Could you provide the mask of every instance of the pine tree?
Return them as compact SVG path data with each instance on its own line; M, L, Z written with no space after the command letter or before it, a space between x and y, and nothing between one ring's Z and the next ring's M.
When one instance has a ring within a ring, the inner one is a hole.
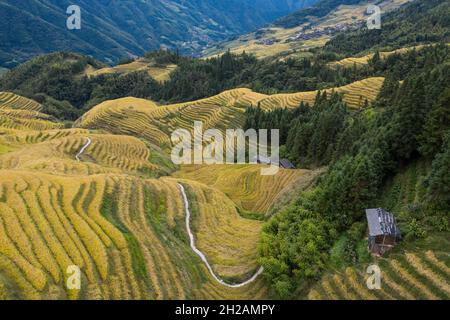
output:
M420 137L421 144L420 147L420 152L424 155L429 157L435 155L439 150L443 144L445 134L450 127L450 87L442 94L438 101L433 108L433 110L429 113L425 123L424 130Z
M434 208L448 212L450 209L450 177L449 173L450 163L450 129L448 129L444 137L444 140L441 151L436 157L432 164L432 169L427 181L428 186L427 193L428 203Z

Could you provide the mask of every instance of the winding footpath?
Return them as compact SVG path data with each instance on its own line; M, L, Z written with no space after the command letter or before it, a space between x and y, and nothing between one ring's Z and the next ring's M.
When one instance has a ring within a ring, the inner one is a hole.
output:
M229 284L224 281L217 276L214 272L206 257L195 245L195 239L190 227L190 213L189 204L186 193L184 187L180 184L178 184L184 201L186 221L186 225L187 231L189 235L191 248L201 259L207 267L210 273L218 283L231 288L237 288L245 286L251 283L257 279L259 275L261 275L264 270L262 266L259 269L251 278L244 282L237 284Z
M88 142L83 146L79 152L75 157L78 162L80 162L80 158L79 158L90 145L92 142L93 141L89 138L87 138Z
M245 286L251 283L257 279L259 275L263 273L264 270L262 266L251 278L244 282L236 284L229 284L224 281L217 276L214 272L205 255L196 247L195 243L195 239L190 227L190 218L191 214L190 212L188 199L184 187L180 184L178 184L183 198L185 210L185 217L186 227L190 240L190 244L191 248L201 259L204 262L210 273L216 281L222 285L232 288L237 288ZM83 146L75 157L77 161L81 161L79 157L83 154L86 149L91 145L92 141L89 137L87 143Z

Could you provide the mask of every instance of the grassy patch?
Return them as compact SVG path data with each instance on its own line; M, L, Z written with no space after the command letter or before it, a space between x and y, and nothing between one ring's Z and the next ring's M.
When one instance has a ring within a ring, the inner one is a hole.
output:
M240 216L247 219L255 220L259 221L263 221L267 220L267 218L259 213L245 210L236 206L236 209Z
M148 275L144 257L137 241L128 229L120 220L117 216L118 209L117 202L114 198L112 194L106 193L103 199L101 210L102 215L111 223L122 232L128 243L131 254L132 260L132 264L134 272L149 286L149 282L146 275Z
M0 144L0 155L8 153L14 150L12 147L5 145Z

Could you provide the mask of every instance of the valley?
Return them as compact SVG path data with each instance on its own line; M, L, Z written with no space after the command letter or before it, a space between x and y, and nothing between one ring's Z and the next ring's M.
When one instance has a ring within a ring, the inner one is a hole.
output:
M186 203L182 200L184 194L191 208L192 231L199 249L204 252L215 274L231 283L241 282L257 270L257 243L263 222L242 217L239 210L250 210L264 216L284 187L286 179L294 181L311 180L310 175L300 171L285 172L270 178L279 185L268 200L265 194L254 194L241 206L222 191L180 173L169 177L156 178L176 170L160 147L151 146L165 140L150 134L153 130L129 131L124 124L111 126L121 129L122 135L106 133L108 129L93 119L88 126L84 124L90 116L80 119L79 125L90 129L62 129L57 122L49 121L49 131L35 125L34 121L42 121L38 110L26 116L27 125L9 126L3 121L0 145L15 151L7 152L0 157L2 199L11 199L2 203L2 268L10 279L3 285L11 288L6 298L40 298L127 299L155 298L160 299L211 298L255 299L266 297L267 286L261 277L256 277L248 285L228 288L216 280L189 247L187 228L184 224ZM38 109L38 104L19 96L5 93L2 104L2 119L11 111ZM123 107L131 113L140 114L140 110L171 109L157 106L148 101L128 98L113 102L107 112L115 110L112 106ZM65 290L66 268L74 263L84 270L82 291L77 293ZM234 108L223 103L235 98L232 93L224 93L223 97L195 102L192 107L197 115L212 108ZM241 188L245 188L246 178L240 181L240 168L230 165L229 172L234 172ZM258 178L258 167L249 166L244 171ZM226 112L217 112L218 123L228 117ZM174 266L178 258L186 262L186 267ZM112 123L107 117L104 113L102 120ZM187 191L180 192L180 182ZM133 122L131 117L127 120L132 127ZM123 135L132 132L136 137Z
M39 55L50 53L56 51L70 51L92 56L106 63L112 64L124 59L141 56L147 52L157 50L161 48L178 49L185 54L197 55L207 45L213 42L221 41L230 36L250 31L294 11L318 2L316 0L272 0L186 1L168 0L163 2L155 1L141 1L127 0L116 2L96 0L92 1L81 0L76 3L82 15L81 29L74 32L66 28L66 20L70 17L66 12L72 2L65 0L31 0L23 3L12 0L1 0L0 5L0 67L12 68ZM14 29L11 28L10 21L14 21ZM31 30L38 30L37 35Z
M229 50L234 53L240 53L244 52L254 54L260 58L265 58L277 56L286 57L303 57L310 49L324 46L332 37L341 32L360 29L365 24L369 15L366 12L371 1L355 1L349 0L342 3L335 1L328 1L330 4L325 11L317 11L311 10L311 14L305 17L303 16L296 17L296 14L281 19L272 25L260 29L252 33L240 37L235 40L222 43L218 46L206 49L203 53L205 57L211 57ZM411 0L388 0L386 1L378 1L377 4L381 9L384 14L396 9Z
M219 4L209 1L200 2L169 1L164 5L151 2L126 6L113 2L114 12L123 18L134 16L141 25L135 29L116 25L102 4L92 5L100 18L96 22L114 27L100 47L89 37L73 52L55 52L34 42L18 56L17 65L9 65L11 57L0 49L0 66L5 60L11 69L0 76L0 300L418 300L450 300L450 207L448 170L450 166L450 3L445 0L377 0L386 14L386 28L377 31L361 28L368 2L355 0L287 1L250 0L233 9L234 1ZM202 130L278 130L280 161L258 155L256 163L210 164L175 164L171 156L174 146L173 133L179 129L194 135L194 122L202 122ZM365 214L367 208L382 208L392 213L402 239L383 254L369 253L370 223ZM213 48L205 48L210 40L220 40L233 34L247 32L270 22L269 26ZM381 271L381 288L373 291L367 283L372 267ZM158 25L141 19L149 9L157 10ZM69 286L73 268L80 271L80 289ZM17 14L21 5L0 0L0 5ZM275 175L260 174L269 164L280 167ZM183 55L205 47L203 59ZM165 20L185 17L169 31ZM153 39L150 44L139 45L137 34ZM45 0L52 13L58 12L58 4ZM89 33L97 29L88 11ZM181 50L175 49L184 42L190 42ZM175 50L158 49L161 44ZM151 38L164 33L168 38ZM32 58L37 53L51 53Z

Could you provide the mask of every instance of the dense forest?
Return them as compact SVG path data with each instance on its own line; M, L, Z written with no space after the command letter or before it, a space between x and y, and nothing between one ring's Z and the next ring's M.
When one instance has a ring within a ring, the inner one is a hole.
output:
M293 28L301 25L309 21L311 16L318 18L322 18L341 5L348 5L357 4L361 2L361 0L323 0L318 3L314 6L294 13L280 19L273 24L276 26L287 28Z
M369 30L366 28L356 30L346 33L340 34L326 44L325 50L340 54L353 55L374 48L387 51L398 48L415 45L415 44L432 43L440 41L450 42L450 2L445 0L420 0L412 2L397 10L383 15L382 24L382 28L378 30Z

